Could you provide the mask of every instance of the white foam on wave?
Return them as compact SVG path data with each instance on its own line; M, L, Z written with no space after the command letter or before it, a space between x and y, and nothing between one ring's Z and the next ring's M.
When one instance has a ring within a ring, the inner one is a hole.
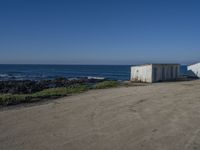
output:
M2 78L9 77L9 75L7 74L0 74L1 79Z
M102 77L97 77L89 76L86 78L91 79L104 80L106 78Z

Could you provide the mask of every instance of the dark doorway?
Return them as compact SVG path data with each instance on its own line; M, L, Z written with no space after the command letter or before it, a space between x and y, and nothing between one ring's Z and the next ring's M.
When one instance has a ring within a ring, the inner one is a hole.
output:
M162 70L162 80L165 80L165 67L163 67Z
M175 70L175 78L178 78L178 67L176 67Z
M171 74L171 78L173 78L174 74L173 76L173 67L171 67L171 72L170 70Z
M154 68L153 71L153 77L154 81L157 81L157 68Z

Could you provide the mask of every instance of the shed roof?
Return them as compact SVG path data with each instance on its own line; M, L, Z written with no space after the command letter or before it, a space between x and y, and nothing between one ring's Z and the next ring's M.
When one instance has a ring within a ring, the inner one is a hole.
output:
M200 62L196 63L194 63L187 66L191 66L195 65L200 64Z
M132 65L133 67L136 66L142 66L155 65L176 65L176 66L181 64L169 63L160 63L162 64L156 63L149 63L151 64L147 64L137 65Z

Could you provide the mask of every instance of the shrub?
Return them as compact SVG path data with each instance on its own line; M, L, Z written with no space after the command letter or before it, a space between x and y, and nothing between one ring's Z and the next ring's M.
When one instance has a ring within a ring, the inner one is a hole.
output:
M22 103L28 103L32 102L36 100L40 100L46 98L60 97L68 95L68 94L79 93L86 91L89 89L88 86L84 85L73 85L75 86L70 86L66 88L66 87L57 88L53 88L42 90L42 91L30 94L4 94L0 95L0 105L12 105Z
M104 81L99 83L98 82L95 86L95 89L100 89L109 88L116 87L120 84L116 81Z
M13 105L21 103L29 103L49 98L56 98L66 96L70 94L76 93L80 93L86 91L90 89L100 89L116 87L119 85L119 82L115 81L104 81L102 82L97 83L93 86L89 85L86 85L76 84L65 87L61 87L45 89L41 91L33 93L21 94L1 94L0 97L0 105L5 106L9 105Z

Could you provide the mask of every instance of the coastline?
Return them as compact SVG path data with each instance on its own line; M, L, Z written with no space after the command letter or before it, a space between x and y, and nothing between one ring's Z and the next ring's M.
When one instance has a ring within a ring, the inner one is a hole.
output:
M12 80L0 81L0 106L2 107L6 106L23 104L30 103L35 103L41 101L45 101L48 99L55 99L63 97L70 95L84 92L95 89L104 89L123 86L125 87L134 86L142 86L149 85L152 83L137 82L129 81L111 80L102 78L92 77L82 78L78 78L70 79L61 77L56 79L48 80ZM176 82L189 81L194 79L192 78L188 78L182 77L174 81L167 81L170 82Z
M0 81L0 106L19 105L17 104L26 103L32 103L48 99L54 99L66 96L73 94L80 93L93 89L99 89L115 87L119 86L122 82L111 80L102 79L96 78L88 78L72 79L70 80L66 78L56 78L58 79L48 80L33 81L31 80L23 80L15 81L17 80Z

